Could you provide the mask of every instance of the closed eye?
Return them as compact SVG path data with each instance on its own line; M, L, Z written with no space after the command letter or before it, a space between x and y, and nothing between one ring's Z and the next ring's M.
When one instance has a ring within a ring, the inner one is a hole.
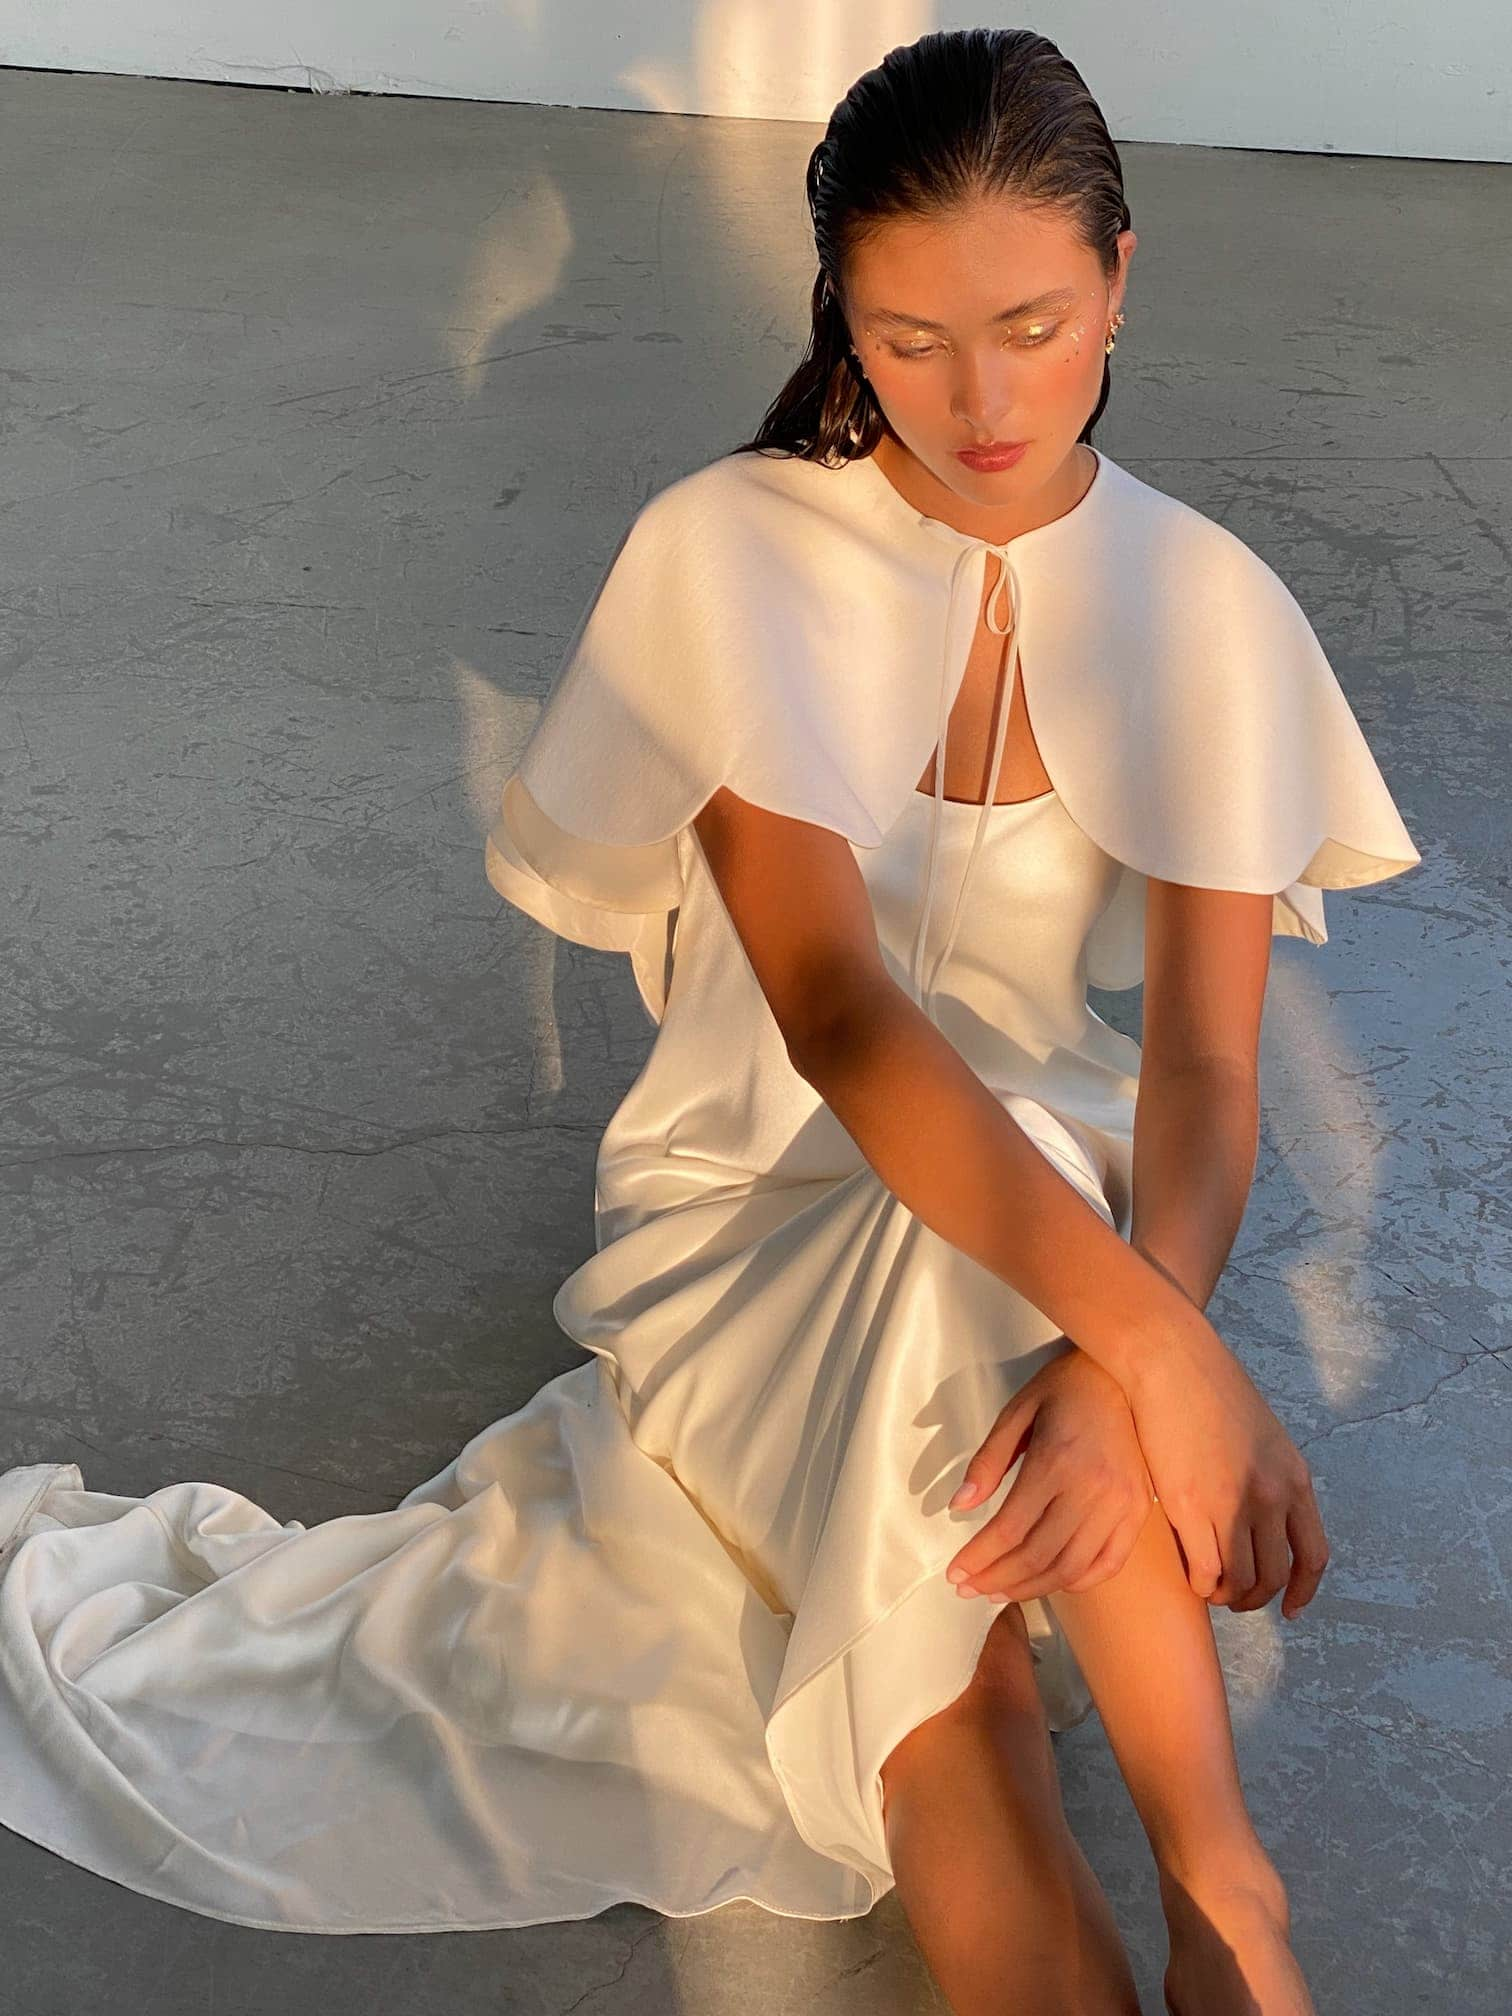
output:
M1059 323L1046 326L1038 324L1019 342L1017 347L1034 348L1053 339L1061 327ZM890 343L885 346L898 359L911 360L924 359L937 353L938 345L904 348Z

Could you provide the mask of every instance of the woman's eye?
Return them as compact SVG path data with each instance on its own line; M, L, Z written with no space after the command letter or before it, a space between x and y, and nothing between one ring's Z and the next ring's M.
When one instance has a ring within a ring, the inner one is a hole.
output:
M1017 346L1024 348L1034 348L1050 341L1059 333L1060 324L1030 324ZM893 344L887 344L890 354L900 359L921 359L934 355L937 347L933 345L907 348L902 348Z

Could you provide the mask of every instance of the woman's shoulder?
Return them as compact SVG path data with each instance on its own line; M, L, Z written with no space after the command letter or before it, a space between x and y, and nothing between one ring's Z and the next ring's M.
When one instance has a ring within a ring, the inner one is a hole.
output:
M1260 552L1232 528L1197 505L1159 487L1105 457L1114 478L1102 522L1142 568L1156 567L1155 579L1164 589L1184 591L1190 585L1222 595L1241 588L1268 598L1293 599L1285 582Z
M682 537L703 529L747 525L755 529L792 513L782 507L823 501L843 511L851 491L840 466L832 467L793 453L744 449L727 452L675 477L650 494L635 514L634 522L654 536Z
M764 561L784 573L834 580L839 555L856 556L857 540L883 564L896 557L904 514L888 508L880 483L856 461L832 465L788 452L736 449L670 478L648 496L634 515L627 539L639 556L720 568L737 554L762 579ZM1024 560L1088 578L1111 577L1154 609L1183 606L1207 621L1251 615L1258 606L1293 621L1301 612L1284 580L1254 546L1202 508L1140 477L1099 449L1100 471L1082 506L1025 542Z

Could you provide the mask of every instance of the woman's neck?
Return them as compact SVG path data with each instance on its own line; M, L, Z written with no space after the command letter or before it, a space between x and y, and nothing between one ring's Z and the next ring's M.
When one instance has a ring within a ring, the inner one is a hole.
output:
M967 499L947 485L893 435L885 432L872 452L872 458L906 503L967 535L999 545L1053 521L1073 509L1086 494L1097 473L1097 458L1088 445L1077 442L1052 479L1037 492L1001 508L987 508Z

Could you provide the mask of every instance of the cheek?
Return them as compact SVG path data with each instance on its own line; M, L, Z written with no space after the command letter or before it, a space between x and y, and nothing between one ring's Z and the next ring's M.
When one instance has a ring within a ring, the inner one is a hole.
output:
M940 383L930 387L921 382L926 373L911 374L906 366L893 365L890 369L883 365L868 365L867 370L873 396L889 429L912 451L927 459L928 445L950 428L949 394Z
M1105 358L1095 327L1089 323L1083 329L1080 342L1050 364L1045 372L1044 391L1047 398L1071 406L1094 403L1100 392Z
M948 398L944 380L924 369L912 369L904 363L876 361L868 366L868 374L873 391L890 418L906 420L910 415L925 415L937 408L942 399Z

